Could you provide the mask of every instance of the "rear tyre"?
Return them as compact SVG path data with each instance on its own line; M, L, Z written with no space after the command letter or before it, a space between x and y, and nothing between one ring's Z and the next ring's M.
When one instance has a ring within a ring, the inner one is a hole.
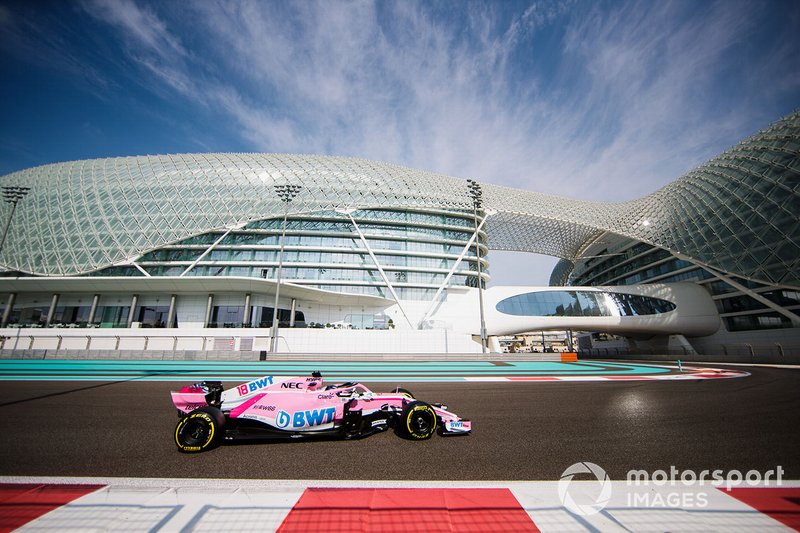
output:
M403 388L397 387L391 391L392 393L399 394L403 395L412 400L414 399L414 395L408 390Z
M220 442L224 431L225 419L221 411L214 407L208 406L193 411L180 420L176 427L174 436L176 445L180 451L187 453L195 453L205 451L214 447Z
M424 440L429 438L436 432L437 426L437 416L432 406L422 401L412 401L404 407L400 417L400 429L405 436L414 440Z

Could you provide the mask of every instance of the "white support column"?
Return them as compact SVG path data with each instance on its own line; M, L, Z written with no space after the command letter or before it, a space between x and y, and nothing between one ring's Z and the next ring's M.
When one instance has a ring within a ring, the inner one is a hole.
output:
M364 236L352 215L352 211L347 211L346 213L357 232L362 243L365 247L392 295L409 326L413 329L414 327L411 321L406 313L394 288L389 280Z
M93 324L95 319L100 296L99 294L94 294L93 297L89 313L87 320L87 325L89 328Z
M291 303L289 326L290 328L294 328L295 326L296 306L296 302L297 302L296 298L292 298Z
M59 294L53 294L50 307L47 314L45 323L45 327L50 327L51 324L54 317L55 311L58 304L59 298Z
M213 301L214 297L212 293L208 295L207 304L206 313L205 313L204 328L208 328L210 323L213 307Z
M177 295L173 294L170 297L170 302L169 306L168 313L166 328L173 328L175 319L176 309L176 303Z
M494 211L486 210L483 218L478 227L478 231L472 234L468 242L463 249L461 253L453 265L432 299L431 303L419 323L418 328L426 321L434 310L437 303L438 298L449 282L451 278L475 241L477 236L483 227L488 217L494 214Z
M243 319L243 327L250 327L251 317L251 293L246 293L245 296L244 308Z
M794 327L800 327L800 317L782 307L732 279L721 272L707 265L700 263L689 257L677 253L673 253L674 257L691 263L696 266L703 268L721 280L766 306L771 309L788 318Z
M131 304L126 324L126 328L131 328L135 315L135 310L138 303L138 294L134 294L132 297Z

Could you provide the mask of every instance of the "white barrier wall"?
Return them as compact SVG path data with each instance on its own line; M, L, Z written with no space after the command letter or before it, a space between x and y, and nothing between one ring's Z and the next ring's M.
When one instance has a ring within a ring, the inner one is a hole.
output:
M53 350L57 349L58 345L58 338L40 336L32 339L32 349L40 349Z
M281 330L278 346L280 351L303 353L341 353L345 352L366 353L480 353L480 345L472 340L472 336L445 330L377 330L347 330L325 329L310 330L306 329Z
M141 350L145 349L146 343L146 339L143 337L120 336L119 345L119 350Z
M92 337L90 336L88 340L89 342L88 349L97 350L115 350L117 345L117 337Z
M270 330L257 328L203 329L122 329L9 328L0 330L1 341L0 350L80 350L103 351L126 350L151 351L189 350L198 351L257 351L268 350L270 342ZM474 341L471 335L441 329L431 330L367 330L287 328L279 330L278 351L282 353L481 353L480 344Z
M178 337L176 344L176 350L204 350L204 339L200 336L195 337Z
M81 350L86 349L86 347L88 340L86 336L79 337L68 337L62 338L61 349L72 350Z
M172 350L176 340L172 337L152 337L148 339L147 350Z

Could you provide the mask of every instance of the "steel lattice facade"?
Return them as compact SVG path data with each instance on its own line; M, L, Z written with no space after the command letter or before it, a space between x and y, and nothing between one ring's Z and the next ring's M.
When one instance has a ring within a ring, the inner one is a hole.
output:
M309 214L323 211L365 209L428 209L471 210L474 204L465 180L368 160L321 156L258 154L185 154L87 160L48 165L12 173L1 179L4 187L30 187L30 193L20 202L0 255L0 263L10 271L35 276L75 276L136 260L146 253L197 235L244 226L255 221L282 217L284 205L276 194L275 185L299 185L301 189L291 205L291 214ZM489 249L533 252L574 260L598 237L607 232L648 243L685 256L710 267L761 282L800 287L800 112L795 112L663 188L639 200L616 204L580 201L481 183L483 207L490 215L485 225ZM11 204L0 204L0 217L10 217Z

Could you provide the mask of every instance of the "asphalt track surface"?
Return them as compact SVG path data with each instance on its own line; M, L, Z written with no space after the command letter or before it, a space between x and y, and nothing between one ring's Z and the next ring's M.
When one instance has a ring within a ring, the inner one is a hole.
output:
M629 469L667 469L763 471L783 467L785 479L800 479L800 369L752 368L750 377L712 380L633 382L408 383L418 399L447 403L452 411L473 421L474 431L470 436L442 438L437 436L425 442L407 441L389 432L354 441L330 440L227 444L204 454L179 454L171 438L178 419L168 396L179 384L163 382L120 381L114 382L3 382L0 403L0 476L83 476L179 478L489 480L557 480L570 464L588 460L602 466L613 479L624 479ZM390 390L390 384L376 383L371 388L377 392Z

